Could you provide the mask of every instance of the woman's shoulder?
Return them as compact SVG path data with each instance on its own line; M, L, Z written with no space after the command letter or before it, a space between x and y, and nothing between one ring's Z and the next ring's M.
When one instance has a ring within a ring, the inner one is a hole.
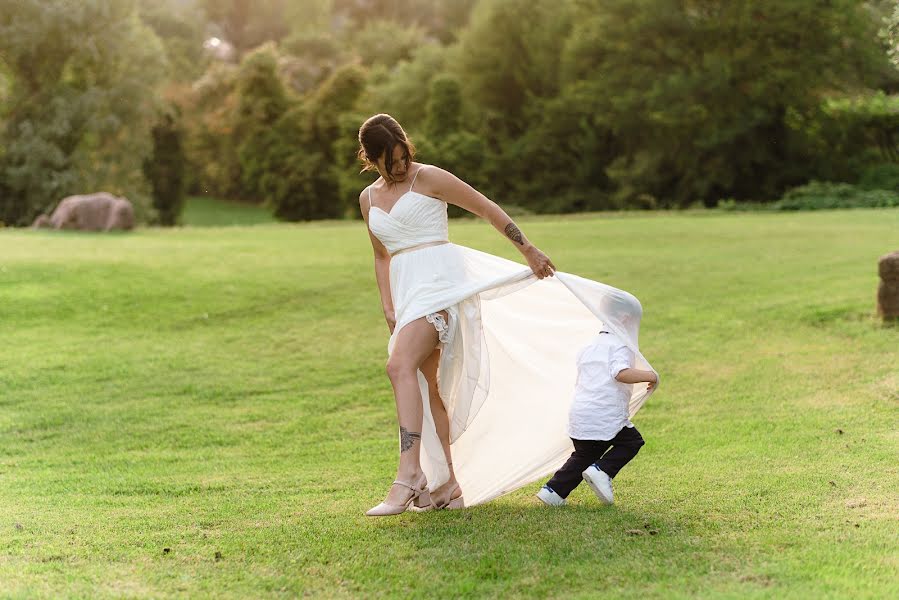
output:
M440 192L446 185L447 181L454 177L452 174L439 166L422 163L412 163L418 166L418 169L414 175L414 181L413 186L415 190L433 197L439 197Z
M424 163L412 163L417 167L416 176L420 178L424 178L428 179L437 178L447 175L449 172L435 165Z

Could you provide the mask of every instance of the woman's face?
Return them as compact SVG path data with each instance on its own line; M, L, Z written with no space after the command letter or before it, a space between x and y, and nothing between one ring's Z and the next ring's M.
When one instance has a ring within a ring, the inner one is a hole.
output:
M408 174L409 162L405 147L400 144L394 145L392 156L393 161L392 168L389 175L386 168L386 153L379 158L377 162L377 166L380 173L386 180L391 180L397 183L404 181Z

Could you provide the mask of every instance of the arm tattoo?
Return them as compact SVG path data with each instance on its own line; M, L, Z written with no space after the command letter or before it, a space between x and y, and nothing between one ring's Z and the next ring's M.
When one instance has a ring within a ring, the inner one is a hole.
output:
M508 238L522 246L523 244L523 240L522 233L518 227L514 223L510 223L505 227L504 231Z
M401 452L404 452L412 448L416 440L420 440L422 434L418 432L410 432L405 428L401 426L400 429L400 442Z

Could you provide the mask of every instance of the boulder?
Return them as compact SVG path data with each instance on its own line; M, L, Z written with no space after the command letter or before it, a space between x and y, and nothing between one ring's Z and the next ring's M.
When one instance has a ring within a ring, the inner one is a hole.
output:
M69 229L89 231L131 230L134 225L134 212L131 203L126 199L104 192L91 194L70 196L63 199L49 217L42 215L37 218L33 224L35 228L47 227L55 229Z
M885 320L899 319L899 250L885 255L880 258L878 264L880 279L877 296L878 304L878 315Z

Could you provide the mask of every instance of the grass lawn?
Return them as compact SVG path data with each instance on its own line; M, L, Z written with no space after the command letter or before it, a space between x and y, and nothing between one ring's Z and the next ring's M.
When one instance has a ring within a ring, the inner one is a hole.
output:
M182 224L186 226L215 226L252 225L278 222L267 208L257 205L221 200L209 197L199 196L187 197L181 218Z
M899 585L899 328L880 327L875 318L876 259L899 246L899 209L787 214L694 213L522 218L518 223L563 269L632 291L645 306L640 348L662 375L662 386L635 420L648 444L616 480L616 506L603 508L583 485L564 509L544 509L534 498L538 483L475 509L368 519L362 512L382 499L394 475L397 445L394 402L384 370L387 335L375 287L369 240L360 222L216 228L145 229L122 235L0 229L0 597L326 597L897 598ZM483 222L452 222L453 241L512 258L516 251Z

